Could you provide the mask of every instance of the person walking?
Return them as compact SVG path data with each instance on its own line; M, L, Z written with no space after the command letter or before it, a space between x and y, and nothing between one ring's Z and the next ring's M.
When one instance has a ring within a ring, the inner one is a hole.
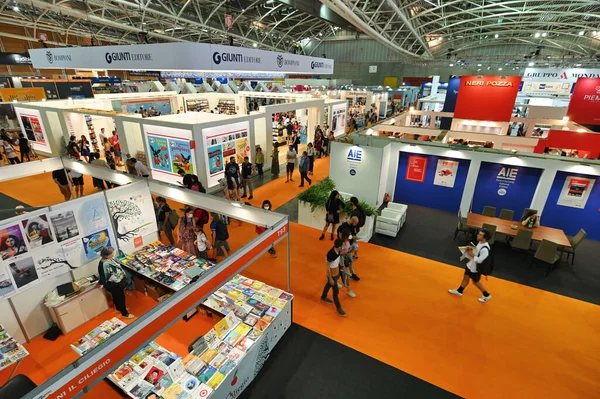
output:
M79 150L81 154L88 163L92 162L91 161L90 156L91 151L90 150L90 144L86 136L82 134L78 144L79 146Z
M335 141L335 137L333 131L329 131L328 139L327 152L327 156L329 156L331 152L331 147L334 141Z
M12 143L9 138L9 140L1 140L1 146L3 155L6 157L7 161L11 164L17 164L21 163L17 155L15 148Z
M77 198L83 197L84 185L84 179L83 174L73 170L70 171L70 172L74 189L74 197Z
M115 130L112 131L112 136L108 139L110 143L112 146L115 159L117 166L123 166L122 159L122 153L118 134L119 133Z
M132 171L135 171L136 176L145 177L149 177L150 173L150 172L146 166L140 162L135 158L131 158L127 160L127 164L130 169L131 167Z
M264 158L264 152L263 154L262 149L259 145L257 146L256 147L255 160L255 164L258 174L258 176L262 178L264 176L263 172Z
M235 158L233 155L230 159L229 163L226 164L225 168L226 172L226 176L228 180L228 187L230 187L230 190L235 190L236 197L239 199L240 197L240 171L239 165L235 162ZM231 188L231 183L233 183L233 188Z
M59 188L60 191L64 198L65 202L70 200L72 194L71 189L69 183L73 184L72 183L70 175L68 171L64 169L59 169L52 172L52 178Z
M304 187L304 180L308 181L309 187L312 183L312 180L308 177L308 173L310 169L310 159L309 159L307 151L303 151L301 159L300 157L299 165L299 169L301 176L301 183L298 187Z
M198 225L194 229L196 236L194 243L196 246L199 258L206 260L208 260L208 250L213 249L203 230L203 226Z
M297 155L297 154L294 150L293 145L290 145L288 150L286 154L286 158L287 162L286 167L286 183L290 181L294 182L293 177L293 173L295 166Z
M313 175L314 175L313 171L314 167L315 153L315 149L311 141L307 146L307 152L309 160L309 170L308 174Z
M273 148L273 150L271 156L272 161L271 172L272 176L278 176L280 172L279 159L279 151L277 143L274 143Z
M212 246L214 250L213 259L215 259L219 251L223 252L225 258L229 256L230 248L227 241L229 237L227 226L221 219L217 213L212 213L211 231L212 235Z
M173 227L171 220L176 218L171 216L171 213L174 212L170 207L164 197L159 196L155 199L158 205L157 214L157 218L159 234L159 240L160 238L160 233L164 232L171 246L175 246L175 242L172 231Z
M347 237L349 246L345 252L342 260L345 266L349 271L348 275L357 282L361 279L354 273L353 264L354 259L353 255L358 249L358 227L359 219L355 216L351 216L349 219L340 225L337 231L338 237L343 239Z
M265 232L266 231L268 226L256 225L255 232L259 235ZM272 209L272 205L270 201L268 200L264 200L262 204L262 208L267 211L269 211ZM277 257L276 250L274 249L274 245L273 245L269 248L268 252L273 258Z
M113 247L108 246L101 249L101 259L98 266L99 284L111 294L114 305L124 318L131 319L136 317L129 313L126 304L126 298L124 290L132 287L132 279L119 264L113 260L115 251Z
M184 208L184 214L179 223L178 235L179 239L179 247L185 251L196 256L197 256L197 247L194 243L196 239L196 234L194 230L195 226L194 217L194 208L188 206Z
M26 157L28 161L31 161L30 154L31 148L28 140L23 133L19 133L19 137L18 142L19 140L20 161L24 163L24 158Z
M253 165L249 161L249 157L246 156L241 166L242 182L243 190L244 190L243 194L240 198L246 198L249 193L248 200L253 200L253 189L252 178L254 174Z
M338 288L346 287L346 293L353 298L357 296L350 288L350 284L349 277L353 274L352 269L352 262L351 251L350 236L346 231L342 234L338 234L343 243L340 249L340 276L342 281L341 285L338 281Z
M338 282L340 274L339 266L340 262L340 251L343 243L341 239L336 239L332 248L326 253L326 262L327 266L326 271L326 277L327 279L321 296L321 300L329 304L335 303L337 311L341 316L345 316L346 314L342 308L339 298L339 291ZM333 301L327 297L330 290L333 290Z
M329 143L328 137L325 132L324 132L322 136L322 142L323 140L322 149L322 156L326 156L328 155Z
M354 196L350 198L350 202L352 209L350 216L352 218L356 218L356 223L354 224L356 231L355 230L356 242L355 248L353 251L353 259L356 260L358 259L358 237L357 237L361 227L363 227L366 222L366 215L363 209L360 205L357 197ZM352 277L358 281L356 276Z
M326 204L326 215L325 226L319 239L319 240L323 240L328 228L331 224L331 240L334 240L334 233L336 225L339 224L339 217L341 212L343 208L343 203L340 199L338 190L332 191L328 200Z
M315 151L318 158L321 158L322 156L323 148L322 150L323 142L323 138L320 130L318 130L315 136Z
M478 299L482 303L488 302L492 297L486 289L484 285L480 282L481 274L479 267L490 255L491 250L488 241L490 234L486 229L481 229L477 236L478 243L475 248L470 247L465 251L464 255L468 260L465 270L464 276L460 286L458 289L450 289L448 292L453 295L462 296L464 290L469 283L469 280L472 280L479 290L482 292L483 296Z

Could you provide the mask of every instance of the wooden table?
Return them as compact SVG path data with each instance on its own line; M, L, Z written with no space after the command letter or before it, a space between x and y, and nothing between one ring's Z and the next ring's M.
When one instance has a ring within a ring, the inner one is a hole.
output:
M527 227L523 227L518 221L514 221L497 218L474 213L469 213L467 219L467 226L473 228L481 228L483 224L490 224L496 226L496 232L505 235L514 237L520 229L528 229ZM540 241L544 239L551 241L563 247L571 247L570 241L569 241L563 230L542 226L529 229L533 231L533 235L532 239L536 241ZM514 230L510 227L515 224L519 226L519 229Z

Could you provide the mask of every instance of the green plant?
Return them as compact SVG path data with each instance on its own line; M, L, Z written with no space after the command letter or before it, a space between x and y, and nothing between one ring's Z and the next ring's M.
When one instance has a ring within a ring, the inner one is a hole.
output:
M335 190L335 182L328 177L304 191L297 196L298 200L310 204L313 213L317 208L325 208L327 202L332 191ZM378 210L364 201L359 200L359 204L362 208L366 216L378 215ZM344 213L349 214L352 210L351 206L349 201L344 201Z

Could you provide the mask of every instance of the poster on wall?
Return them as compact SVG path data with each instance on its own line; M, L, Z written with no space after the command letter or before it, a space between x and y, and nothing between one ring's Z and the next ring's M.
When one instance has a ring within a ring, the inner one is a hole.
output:
M182 170L187 174L195 174L195 157L194 144L191 130L181 129L150 125L145 124L143 127L149 152L148 156L152 177L157 180L163 181L168 183L177 184L182 181L178 171Z
M65 256L61 247L56 245L53 245L36 252L36 256L34 257L36 270L41 280L57 275L61 275L67 273L73 267Z
M41 121L41 116L38 110L15 107L14 109L17 115L17 119L22 130L22 131L28 139L34 149L47 152L51 152L51 150L47 136L43 125Z
M135 239L152 233L157 231L157 225L154 210L153 201L148 186L144 184L136 190L129 186L127 191L112 190L112 192L107 192L107 196L109 201L109 212L111 216L115 230L116 239L119 246L125 245L129 243L133 243Z
M428 160L428 157L414 156L408 156L408 165L406 173L406 180L410 181L423 183L425 179Z
M332 112L331 129L334 133L335 137L345 134L346 116L346 110L347 104L332 105Z
M135 113L136 111L141 114L144 110L150 112L152 108L163 115L167 115L172 113L172 108L170 99L166 98L159 98L161 99L138 100L131 100L127 101L117 100L112 100L112 107L114 111L118 111L130 113Z
M21 228L18 223L13 225L8 225L0 228L0 255L2 260L7 260L19 255L27 253L28 251Z
M211 128L206 128L202 130L202 136L205 146L207 152L205 158L208 187L212 187L218 184L218 180L223 177L224 171L224 163L227 163L230 157L234 156L237 163L241 163L246 155L252 163L252 155L250 150L249 137L249 122L239 122L234 124L218 126Z
M447 160L445 159L438 159L434 180L432 184L451 188L455 187L454 186L459 165L458 161Z
M576 208L580 209L584 209L594 185L595 180L581 177L572 176L568 176L565 181L557 203L558 205Z
M15 286L11 278L10 273L5 265L0 265L0 299L8 298L9 297L16 293Z
M19 290L25 287L30 288L27 286L33 285L39 282L39 277L33 259L30 255L16 259L12 260L8 262L8 266L11 272L13 280L16 284L16 288Z
M30 249L35 249L54 242L54 241L46 213L41 215L27 218L21 221Z

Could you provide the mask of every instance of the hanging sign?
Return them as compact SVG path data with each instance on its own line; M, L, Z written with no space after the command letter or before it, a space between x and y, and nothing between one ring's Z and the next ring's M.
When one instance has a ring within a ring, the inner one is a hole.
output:
M423 183L425 179L427 163L428 163L428 158L419 156L408 156L408 165L406 175L406 180L411 181Z
M224 18L225 26L229 29L231 29L233 26L233 19L232 15L226 14L224 14Z

